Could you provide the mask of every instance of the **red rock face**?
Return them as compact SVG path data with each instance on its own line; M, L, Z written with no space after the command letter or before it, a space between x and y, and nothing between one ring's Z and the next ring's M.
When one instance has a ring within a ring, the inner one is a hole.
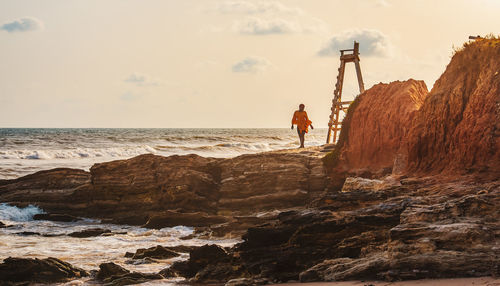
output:
M388 172L392 171L395 159L398 154L404 155L406 150L400 150L403 142L407 135L416 112L422 104L428 92L424 82L411 79L403 82L398 81L387 84L380 83L374 86L358 97L358 105L354 107L354 111L349 120L346 139L341 150L340 161L342 168L350 173L360 173L364 172L375 173Z
M455 54L443 75L439 78L416 116L413 126L409 133L408 144L408 172L414 174L433 174L440 173L447 174L470 173L481 173L498 177L500 173L500 40L489 40L485 39L473 42Z

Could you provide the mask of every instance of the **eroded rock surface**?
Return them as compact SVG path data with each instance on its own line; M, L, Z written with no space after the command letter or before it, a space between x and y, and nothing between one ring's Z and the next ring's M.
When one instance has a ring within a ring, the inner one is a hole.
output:
M406 186L391 181L375 192L384 196L367 196L363 194L374 191L352 189L337 194L337 199L344 195L344 201L348 207L340 207L326 197L316 202L316 207L298 211L281 212L276 223L250 228L243 237L244 241L230 250L227 259L209 267L198 269L197 275L192 273L186 277L198 277L196 281L220 281L216 273L212 275L211 268L224 269L239 269L238 273L231 272L230 278L236 276L282 282L293 280L310 281L333 281L359 279L379 279L390 280L498 275L500 251L498 236L500 232L500 182L480 184L470 182L440 183L436 181ZM361 198L367 201L361 204L348 203Z

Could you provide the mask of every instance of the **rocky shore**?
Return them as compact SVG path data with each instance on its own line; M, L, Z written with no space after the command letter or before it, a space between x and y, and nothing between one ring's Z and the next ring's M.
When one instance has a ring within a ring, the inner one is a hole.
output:
M91 275L98 281L115 285L139 283L152 279L182 277L197 283L225 283L229 285L251 285L292 281L397 280L432 278L500 276L500 39L483 39L469 44L455 54L443 75L429 93L423 82L413 80L376 85L359 96L349 109L337 144L296 150L286 150L240 156L228 159L206 158L195 155L162 157L149 154L129 159L96 164L88 172L74 169L57 169L40 172L13 180L0 180L0 201L19 206L37 205L49 213L38 219L76 220L80 217L98 218L105 222L157 228L180 225L197 227L195 235L209 237L242 237L242 242L230 248L215 246L168 248L160 245L126 254L132 259L174 257L180 253L189 253L189 260L176 262L159 273L132 272L112 262L102 264L97 272L88 274L55 259L41 260L6 259L0 266L0 280L16 282L24 281L41 282L66 281L72 277ZM43 273L60 273L48 277L15 275L27 262Z

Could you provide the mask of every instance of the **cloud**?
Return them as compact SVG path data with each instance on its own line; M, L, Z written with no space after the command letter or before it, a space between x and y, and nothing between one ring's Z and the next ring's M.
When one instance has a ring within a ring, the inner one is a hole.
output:
M134 72L125 79L124 82L134 84L138 86L156 86L160 85L160 81L151 77L147 75Z
M234 30L242 34L253 35L283 34L300 32L302 29L298 24L282 19L277 18L269 20L254 17L246 19L245 21L235 23Z
M138 99L141 98L141 95L133 93L128 91L128 92L123 93L120 97L121 100L128 101L133 101Z
M273 67L273 66L267 59L259 57L251 56L249 56L240 61L236 63L232 66L232 71L236 73L260 73L265 71Z
M31 31L44 29L43 28L43 23L39 20L35 18L31 17L25 17L6 23L0 26L0 30L4 30L10 33L21 32Z
M277 1L265 1L253 2L241 0L237 0L233 1L226 1L221 3L216 6L216 10L220 13L227 14L235 13L246 14L260 14L269 13L276 14L280 13L293 14L301 14L303 13L302 9L289 7Z
M354 30L348 30L334 36L329 40L317 54L320 56L339 56L339 49L351 49L353 46L353 42L356 41L360 43L360 53L365 56L378 56L382 57L391 55L392 50L392 46L388 37L378 30L362 29L356 29Z
M386 0L376 0L375 2L375 6L380 7L389 7L392 5Z

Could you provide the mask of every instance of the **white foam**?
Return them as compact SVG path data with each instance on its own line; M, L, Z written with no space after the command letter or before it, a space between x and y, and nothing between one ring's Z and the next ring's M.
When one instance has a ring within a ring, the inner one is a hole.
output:
M36 206L30 205L24 208L20 208L4 203L0 203L0 220L20 222L29 221L33 220L33 215L44 213L44 211Z
M50 150L52 149L44 150L29 150L25 149L0 151L0 159L20 159L39 160L62 159L70 159L93 158L103 157L116 158L122 158L135 156L147 153L157 153L157 150L148 145L141 145L139 146L126 146L107 148L81 148L67 149L59 150L61 149Z

